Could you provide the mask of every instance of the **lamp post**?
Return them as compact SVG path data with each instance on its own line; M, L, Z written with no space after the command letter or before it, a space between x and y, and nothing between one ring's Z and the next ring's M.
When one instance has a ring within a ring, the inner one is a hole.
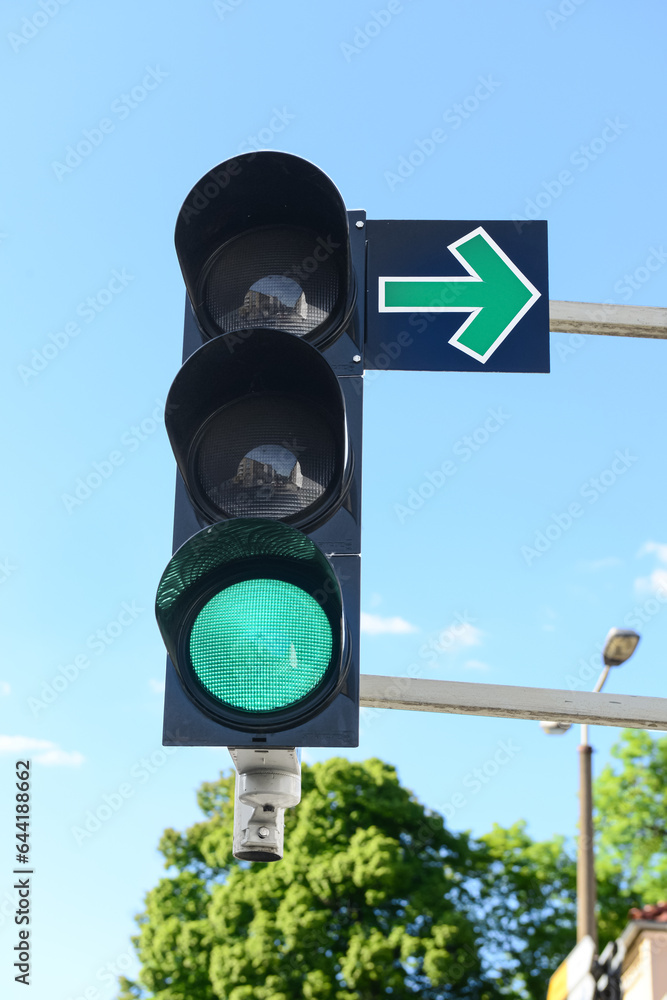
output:
M588 741L588 724L582 724L579 750L579 826L577 872L577 942L589 935L598 947L597 927L595 918L596 896L596 883L594 861L592 780L592 748ZM595 693L601 691L611 668L622 664L632 655L640 639L639 634L632 630L612 629L606 639L602 655L604 667L593 689ZM540 722L545 733L553 735L563 734L571 728L570 724L555 722Z

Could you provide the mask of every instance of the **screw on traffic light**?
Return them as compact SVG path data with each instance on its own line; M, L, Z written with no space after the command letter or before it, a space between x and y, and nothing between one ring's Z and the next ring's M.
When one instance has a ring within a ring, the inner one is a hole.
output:
M156 605L158 623L168 652L163 742L167 745L251 747L358 746L360 513L362 390L365 266L364 213L347 211L338 190L320 169L297 156L261 151L224 162L199 180L182 205L175 231L176 250L187 288L183 364L167 396L166 425L178 467L174 530L174 553L159 583Z

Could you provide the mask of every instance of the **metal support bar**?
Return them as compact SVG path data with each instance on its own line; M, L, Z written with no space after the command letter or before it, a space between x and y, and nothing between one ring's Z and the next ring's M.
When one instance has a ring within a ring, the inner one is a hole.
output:
M667 308L593 303L553 301L549 302L550 320L550 332L557 332L667 339Z
M361 675L360 706L494 717L579 723L667 731L667 698L509 686L371 675Z

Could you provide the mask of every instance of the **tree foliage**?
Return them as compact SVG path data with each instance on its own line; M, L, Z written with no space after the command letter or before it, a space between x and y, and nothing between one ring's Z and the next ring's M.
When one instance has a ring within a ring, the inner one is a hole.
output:
M446 830L441 816L425 809L399 783L394 769L376 759L357 764L338 758L302 770L302 802L286 816L285 859L277 864L239 863L232 857L233 775L202 786L198 801L207 819L182 834L167 829L159 847L176 874L163 880L148 895L135 943L143 966L139 983L124 982L124 998L150 996L160 1000L292 1000L363 1000L377 996L494 1000L498 995L495 985L484 976L473 922L467 915L465 883L475 855L467 836Z
M232 855L234 773L201 786L197 798L205 819L183 833L168 828L159 845L169 872L148 895L134 942L142 965L138 982L121 980L121 1000L364 1000L381 996L430 1000L544 1000L548 978L576 943L576 844L561 837L535 843L521 821L506 829L496 826L479 840L446 829L442 816L423 807L398 781L395 770L378 760L355 763L335 758L302 770L302 803L286 813L284 861L274 864L238 862ZM600 947L619 935L627 921L629 907L667 898L667 738L656 739L643 732L624 731L613 752L619 766L606 768L595 784Z
M533 841L526 832L526 823L521 821L508 828L495 825L490 833L480 838L487 851L480 865L480 907L483 917L482 935L485 954L494 958L500 980L501 991L507 995L544 1000L548 979L576 943L576 845L559 836L540 842ZM598 928L601 947L620 934L625 925L632 898L623 891L612 871L598 876Z
M667 898L667 737L655 738L645 731L623 730L620 741L612 748L612 756L620 762L620 767L606 766L595 784L596 825L599 831L598 872L614 879L633 896L635 905L654 903Z

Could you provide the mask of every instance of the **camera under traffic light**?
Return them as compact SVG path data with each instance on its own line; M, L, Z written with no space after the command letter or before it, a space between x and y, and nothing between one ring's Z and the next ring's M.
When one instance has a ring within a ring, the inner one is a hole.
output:
M347 211L337 188L319 168L296 156L262 151L222 163L199 181L185 200L176 225L175 244L187 291L183 363L167 397L166 426L178 467L174 530L174 553L159 583L156 605L158 623L168 652L163 743L170 745L253 747L358 746L361 454L365 264L364 213Z

